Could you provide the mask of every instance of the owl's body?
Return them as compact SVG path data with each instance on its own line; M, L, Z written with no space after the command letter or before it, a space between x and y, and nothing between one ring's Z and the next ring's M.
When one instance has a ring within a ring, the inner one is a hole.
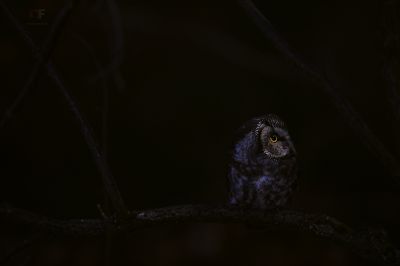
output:
M296 153L284 123L280 118L274 115L268 115L266 116L258 117L251 120L242 127L242 133L239 140L234 146L232 160L229 173L230 196L229 203L232 205L255 209L271 209L284 206L288 201L296 185L297 173L297 166Z

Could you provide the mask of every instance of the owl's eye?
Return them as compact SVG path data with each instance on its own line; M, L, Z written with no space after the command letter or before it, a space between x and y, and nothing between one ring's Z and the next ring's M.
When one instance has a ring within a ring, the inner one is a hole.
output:
M269 136L269 141L272 143L276 143L278 140L278 136L276 135L273 135Z

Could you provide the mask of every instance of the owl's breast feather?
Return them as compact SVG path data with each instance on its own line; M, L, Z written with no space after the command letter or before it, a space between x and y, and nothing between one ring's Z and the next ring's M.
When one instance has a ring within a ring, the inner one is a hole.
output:
M271 186L273 181L271 177L267 175L262 175L264 176L260 176L257 180L253 181L254 185L257 190L263 190L267 188L269 186Z

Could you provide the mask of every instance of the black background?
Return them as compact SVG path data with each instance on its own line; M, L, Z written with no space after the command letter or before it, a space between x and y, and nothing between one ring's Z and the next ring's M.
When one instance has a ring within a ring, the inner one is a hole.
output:
M123 49L116 49L113 28L107 1L81 1L62 32L52 57L55 65L92 128L99 143L105 148L109 163L129 209L143 209L182 204L223 204L226 199L226 177L233 132L246 120L261 114L276 113L286 121L299 154L300 172L299 188L289 208L312 212L326 213L356 228L371 226L386 229L392 241L399 245L399 195L380 163L362 144L337 111L328 96L289 62L266 40L235 1L220 0L152 1L117 1L122 21ZM54 238L42 240L10 262L19 263L29 255L28 265L104 265L108 259L113 265L366 265L346 249L328 241L287 229L274 229L262 232L249 230L241 225L198 224L183 226L163 226L113 238L108 256L103 238L75 239ZM42 72L14 115L0 131L0 200L42 214L58 218L84 218L100 216L95 204L104 202L102 183L79 128L64 99L50 79ZM382 75L382 3L378 1L309 0L301 1L282 0L255 2L293 48L337 86L341 94L348 99L390 151L397 154L399 149L398 124L392 111ZM30 50L7 19L0 19L0 56L1 60L0 113L4 113L22 88L35 62ZM63 1L5 1L38 43L42 42ZM28 229L3 225L0 231L2 249L4 254L33 232ZM104 83L108 89L109 111L106 137L102 128L104 104ZM33 24L28 11L37 8L46 9L41 24ZM114 70L99 74L95 60L105 69L117 57Z

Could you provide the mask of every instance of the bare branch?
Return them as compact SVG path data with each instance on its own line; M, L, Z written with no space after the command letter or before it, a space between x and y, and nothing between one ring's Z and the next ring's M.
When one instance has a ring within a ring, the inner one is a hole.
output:
M22 252L31 247L39 240L41 239L41 235L36 233L30 237L29 238L24 240L16 246L9 251L5 256L0 259L0 265L5 265L9 262L14 258L21 254Z
M97 73L94 77L90 79L92 83L104 76L108 76L109 74L113 74L112 76L115 84L120 91L125 87L125 83L120 72L118 68L119 68L122 63L124 55L124 38L123 29L120 10L115 0L105 0L106 9L109 14L110 21L105 25L111 25L111 31L106 31L109 36L109 40L111 53L110 55L111 59L110 63Z
M266 39L272 42L276 49L284 55L288 60L296 65L303 73L320 87L329 97L334 105L342 116L347 122L349 126L357 135L368 149L380 160L382 164L391 175L396 184L400 186L400 165L394 156L384 147L383 143L379 140L365 123L360 115L356 112L348 101L342 96L340 94L333 84L326 79L311 66L307 63L289 47L288 43L279 35L270 22L258 9L251 0L238 0L239 4L262 32Z
M383 76L386 82L389 101L398 123L400 120L400 96L398 90L400 88L399 84L400 58L400 22L399 18L400 12L399 8L400 8L398 1L394 1L385 1L383 5L383 29L384 33L383 70Z
M103 74L101 77L101 85L103 93L102 121L102 138L101 147L105 160L107 157L107 148L108 126L109 102L109 90L106 78ZM88 52L92 59L95 66L97 72L100 73L101 71L101 66L99 61L97 58L94 50L90 44L80 36L76 34L74 35L83 45ZM108 229L105 236L104 265L111 265L111 247L113 235ZM106 191L104 191L105 198L104 201L105 208L103 209L99 203L97 206L103 219L107 219L106 213L110 213L110 208L109 199Z
M23 88L18 94L16 98L7 110L0 121L0 128L4 126L6 123L13 115L25 96L31 88L33 84L36 80L40 72L41 67L48 61L56 45L56 42L60 34L62 28L65 24L68 18L72 11L74 5L74 1L69 1L62 9L57 16L48 33L44 42L41 50L32 49L35 55L41 52L43 56L41 57L36 56L36 61L26 82ZM0 2L2 6L3 10L7 12L10 19L14 18L7 8L4 8L4 3ZM31 41L29 39L29 44Z
M112 203L114 208L119 216L127 216L128 212L113 176L110 171L107 163L104 157L100 151L93 135L90 127L81 113L75 101L59 75L50 59L46 65L47 74L54 82L66 101L71 111L75 117L80 127L81 131L101 176L103 184ZM4 3L0 0L0 6L3 11L13 26L15 27L27 44L32 50L35 57L43 61L43 55L28 33L25 31L20 23L10 11Z
M107 148L108 128L108 124L109 102L109 88L105 76L101 76L101 83L103 107L102 108L102 134L101 149L105 158L107 157ZM100 72L102 69L101 65L92 46L83 38L78 33L72 32L73 36L80 42L87 51L89 55L92 59L96 72Z
M0 207L0 216L7 221L18 224L31 226L43 232L60 235L85 236L98 236L103 235L109 230L116 233L127 232L147 227L172 224L193 223L219 223L223 224L234 223L254 224L266 226L266 228L276 226L305 232L346 246L363 258L369 260L390 265L400 265L400 252L390 244L383 232L370 230L360 231L355 231L336 219L323 214L310 214L292 210L285 210L261 212L222 207L212 207L200 205L183 205L142 211L132 214L130 218L122 221L115 220L89 219L57 220L35 214L27 211L6 206Z

